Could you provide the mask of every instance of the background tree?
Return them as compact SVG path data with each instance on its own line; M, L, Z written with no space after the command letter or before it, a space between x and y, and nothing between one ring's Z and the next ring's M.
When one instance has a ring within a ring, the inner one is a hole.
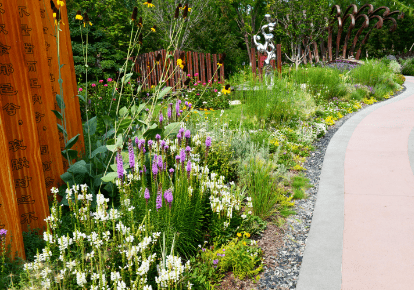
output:
M313 1L309 0L302 1L298 0L292 0L288 1L282 0L273 0L269 6L271 12L271 16L277 23L275 28L277 34L285 45L285 56L298 67L307 53L313 42L318 42L322 39L326 38L326 29L328 22L330 9L328 0Z

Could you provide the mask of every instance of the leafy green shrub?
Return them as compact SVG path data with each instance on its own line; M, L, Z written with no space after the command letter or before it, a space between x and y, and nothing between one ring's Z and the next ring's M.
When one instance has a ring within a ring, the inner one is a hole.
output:
M237 181L237 167L234 160L232 158L232 154L231 149L229 144L223 141L219 141L212 146L209 152L208 156L207 165L210 170L216 173L220 176L224 176L226 183L230 181Z
M403 75L407 75L414 76L414 58L408 58L410 59L402 60L402 73Z
M46 245L44 239L43 241L42 233L41 229L31 229L30 226L29 226L27 231L23 231L23 240L25 249L26 259L26 260L31 261L33 261L36 254L42 250L45 246Z
M384 73L389 72L390 70L387 65L382 62L377 61L366 61L365 64L358 67L353 70L349 73L352 80L355 83L374 87L375 86L384 81Z

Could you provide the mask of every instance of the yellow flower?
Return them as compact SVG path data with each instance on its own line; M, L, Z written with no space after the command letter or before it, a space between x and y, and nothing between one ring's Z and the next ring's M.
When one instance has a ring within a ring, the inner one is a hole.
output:
M209 112L205 112L205 114L211 114Z
M183 60L182 59L178 59L177 61L177 65L182 69L184 68Z
M63 0L57 0L57 5L59 6L63 6L61 7L65 6L65 4Z
M78 11L77 12L75 19L78 20L82 21L83 19L82 14L81 16L81 11L80 10Z
M214 111L211 107L210 110L210 111Z
M237 233L237 236L240 237L243 235L241 233Z
M151 29L152 32L156 32L156 25L154 25Z
M250 236L250 234L246 232L244 233L247 238L251 237Z
M230 85L227 85L222 87L224 88L220 91L224 94L224 95L232 93L231 92L231 90Z
M152 2L152 0L148 0L148 1L143 3L143 5L147 5L147 7L154 7L154 4L150 3Z
M186 110L186 106L185 105L182 109L182 110Z
M243 245L246 246L246 242L243 242Z

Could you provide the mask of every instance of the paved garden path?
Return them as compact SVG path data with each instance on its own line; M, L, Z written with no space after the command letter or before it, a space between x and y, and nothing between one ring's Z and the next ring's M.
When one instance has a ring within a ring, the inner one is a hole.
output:
M366 108L349 119L337 132L331 140L327 149L321 174L317 200L296 289L414 289L414 77L406 77L406 91L394 98Z

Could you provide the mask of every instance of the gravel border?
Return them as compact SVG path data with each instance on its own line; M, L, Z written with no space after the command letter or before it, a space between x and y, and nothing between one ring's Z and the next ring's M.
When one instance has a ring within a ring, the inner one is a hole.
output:
M285 233L283 238L284 246L279 249L275 268L265 267L258 285L259 289L275 289L280 290L295 289L298 278L307 239L311 224L319 186L319 181L326 150L331 139L339 128L350 118L355 114L370 106L365 106L359 110L347 115L338 121L333 126L329 127L325 135L313 143L315 149L306 160L304 166L307 170L303 172L313 186L306 191L307 199L296 200L294 210L297 213L288 217L286 221ZM407 87L403 86L403 89L391 97L392 99L405 91ZM386 99L380 102L386 101L390 99Z

